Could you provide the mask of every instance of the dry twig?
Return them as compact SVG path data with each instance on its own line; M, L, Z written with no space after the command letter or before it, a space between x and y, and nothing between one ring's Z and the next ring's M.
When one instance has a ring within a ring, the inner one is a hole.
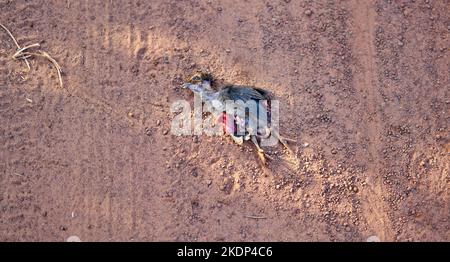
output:
M0 23L0 25L7 33L13 41L15 44L18 50L22 49L21 48L17 41L9 30L9 29L4 26L4 25ZM28 58L24 58L24 60L27 66L28 70L31 70L31 68L29 63L27 59Z
M265 217L259 216L249 215L244 216L247 218L254 219L268 219Z
M29 57L33 57L33 56L46 58L48 60L53 64L57 71L58 75L59 81L61 88L63 88L63 83L61 73L62 71L60 66L56 61L55 59L50 56L47 52L43 51L38 51L36 52L21 52L17 58Z
M62 71L60 66L55 59L50 56L47 52L39 50L35 52L28 52L27 50L31 48L38 47L40 47L39 43L28 45L22 48L9 30L3 25L0 22L0 26L6 31L13 41L17 47L18 50L16 51L12 57L14 59L21 59L25 61L29 70L31 69L30 65L28 61L28 58L37 57L41 57L45 58L51 62L55 68L56 68L61 88L63 88L63 83L61 73Z

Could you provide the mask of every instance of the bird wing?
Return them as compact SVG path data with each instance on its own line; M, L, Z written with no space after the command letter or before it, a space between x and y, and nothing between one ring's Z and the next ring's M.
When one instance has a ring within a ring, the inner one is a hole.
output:
M268 92L264 90L259 88L255 88L244 86L228 86L221 90L221 94L225 101L226 100L243 100L241 101L246 102L249 100L269 100Z
M264 100L270 100L268 92L262 89L245 86L230 85L226 87L220 91L219 100L224 101L229 100L233 100L235 101L240 100L245 103L248 101L253 100L257 102L257 111L252 113L253 112L248 112L248 114L245 118L245 120L239 119L235 115L227 117L234 120L235 124L234 128L238 128L238 124L241 129L239 130L245 130L253 134L258 131L258 128L263 128L267 126L269 122L268 117L268 112L267 103L258 103L259 101Z

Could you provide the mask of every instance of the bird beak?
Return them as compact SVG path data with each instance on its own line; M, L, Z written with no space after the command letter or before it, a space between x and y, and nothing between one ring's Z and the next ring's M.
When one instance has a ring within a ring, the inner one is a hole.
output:
M184 89L190 88L188 87L192 84L188 83L184 83L181 87Z

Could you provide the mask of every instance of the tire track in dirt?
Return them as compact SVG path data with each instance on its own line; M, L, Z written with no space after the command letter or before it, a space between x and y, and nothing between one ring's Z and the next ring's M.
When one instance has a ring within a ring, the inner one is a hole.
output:
M351 169L358 164L353 162L352 149L355 142L352 135L354 131L346 125L347 117L354 114L353 108L356 103L352 82L353 77L350 68L352 54L349 46L348 11L336 3L313 3L306 8L300 5L294 10L268 7L267 14L275 19L275 24L285 24L282 29L274 31L267 27L265 16L260 16L262 49L266 50L265 57L271 63L266 63L267 67L273 67L281 58L285 69L275 75L297 76L299 69L298 80L292 83L280 83L275 79L271 81L289 90L295 100L293 113L298 117L292 125L301 126L301 130L297 129L296 134L314 143L314 150L301 148L300 157L305 164L297 174L305 184L302 189L307 192L313 192L312 201L304 200L306 206L315 205L304 209L301 214L305 213L318 222L315 231L324 232L328 240L359 239L363 236L359 228L361 217L360 197L347 187L354 186L358 178ZM330 154L330 149L342 147L342 154ZM314 15L307 17L304 13L307 8L315 10ZM297 88L300 80L305 90ZM284 177L288 181L288 175L277 169ZM306 117L306 121L300 120Z
M86 131L89 135L83 148L86 148L91 161L88 162L86 167L89 181L94 185L91 190L94 213L98 220L95 225L100 228L106 233L104 237L111 238L113 237L115 232L111 202L111 192L109 186L108 168L103 164L108 162L110 159L106 157L110 149L106 147L110 142L106 134L105 130L107 130L106 123L108 122L104 116L98 112L93 112L92 116L89 117L91 124ZM94 145L94 140L99 137L104 138Z
M113 77L113 71L111 65L111 59L106 59L108 55L113 52L112 40L111 25L108 19L111 16L113 7L106 0L107 6L103 6L103 1L79 1L77 6L69 5L68 12L73 9L84 10L84 12L77 12L78 16L68 16L74 19L72 23L75 24L79 21L85 21L94 20L94 22L84 27L80 27L79 31L75 31L75 35L82 37L72 37L78 40L75 49L69 50L69 54L72 54L71 58L72 62L77 62L74 67L69 69L82 72L82 79L67 79L70 80L75 80L71 86L70 82L63 91L67 93L68 100L71 97L82 101L82 103L93 107L118 121L126 121L131 127L140 122L126 117L129 111L117 104L112 105L107 98L110 90L105 90L105 86L111 89L110 82L101 83L102 87L98 91L90 88L102 79L109 79ZM110 16L98 17L94 16L103 11L103 7L110 12ZM90 71L100 71L100 77L94 77ZM136 132L142 132L143 126L138 124ZM99 60L105 61L105 65L100 65ZM80 54L74 53L77 50L81 50ZM99 49L108 49L99 53ZM106 18L101 21L96 21L96 19ZM88 86L82 84L88 82ZM101 95L96 95L95 91ZM100 38L103 33L104 37Z
M333 55L324 53L331 45L332 37L327 36L323 36L319 28L324 22L324 18L320 17L316 20L310 21L308 28L309 34L309 44L308 53L311 54L313 60L311 64L312 74L308 78L307 88L310 88L314 90L312 94L314 101L314 105L313 109L316 113L313 115L321 116L326 114L326 102L323 98L323 87L317 78L324 73L323 65L327 65L327 60L333 59ZM326 210L332 210L323 220L324 227L323 232L330 241L334 241L338 238L336 230L339 226L340 221L338 222L337 218L342 215L340 210L333 210L333 204L329 181L320 170L325 170L324 167L329 168L332 163L328 163L327 159L322 157L317 157L322 161L318 161L314 164L318 165L316 170L312 169L307 171L312 173L314 183L319 194L319 205L322 205L321 209ZM325 7L324 4L318 4L317 9L321 10L329 16L335 16L335 5L329 1L329 5ZM329 121L323 122L319 119L320 125L327 129L331 129ZM314 210L311 214L314 218L320 211ZM317 135L323 135L319 130ZM325 152L321 152L316 155L321 155ZM325 137L324 141L330 140Z
M107 58L113 53L111 35L111 24L109 20L112 15L112 1L96 1L95 7L96 11L95 13L100 14L102 10L106 10L104 14L98 18L99 21L96 26L96 30L100 32L103 37L101 45L102 52L99 52L101 61L105 61L105 64L102 71L103 74L100 75L100 79L105 79L105 83L100 84L102 85L100 92L102 98L109 98L109 94L113 93L113 87L112 85L113 81L109 82L108 80L112 79L113 72L112 71L112 63L116 62L111 60ZM109 235L111 238L115 238L118 232L123 232L122 226L125 226L120 221L120 212L114 212L114 204L110 188L105 188L105 194L107 197L107 213L106 222L108 226ZM102 156L104 158L97 163L102 167L104 163L115 163L114 158ZM113 146L113 141L107 139L103 145L106 147ZM102 129L101 132L109 129L105 126L104 128L97 126ZM104 118L102 122L106 124L106 123L110 122ZM115 178L109 178L111 179L116 180Z
M72 114L77 116L69 120L71 126L74 131L74 135L68 143L68 150L70 153L71 169L69 174L71 178L63 178L62 183L67 184L67 196L72 199L71 208L77 213L76 220L77 224L71 226L70 230L73 234L79 236L83 241L93 239L92 232L87 230L97 224L92 218L90 199L92 195L85 183L86 169L86 155L87 153L84 149L86 136L88 131L84 126L87 122L86 115L89 111L89 104L85 99L79 98L78 92L81 92L83 86L78 83L84 82L80 79L73 80L73 74L69 74L66 81L69 82L63 91L66 95L65 100L71 100L74 98L80 101L77 108L72 107ZM69 70L73 71L84 72L87 64L90 60L86 58L86 53L87 45L85 39L89 36L85 27L80 27L71 32L70 39L76 39L75 48L69 50L69 54L71 62ZM88 1L77 1L66 7L68 12L75 12L75 10L81 10L74 16L67 16L70 20L70 24L76 24L80 21L88 21L88 9L89 11ZM64 235L64 239L69 236ZM80 69L75 69L80 66Z
M37 146L37 142L35 134L36 127L34 122L24 121L16 121L19 119L24 119L28 116L36 117L30 109L30 103L25 100L25 92L21 90L11 89L14 80L7 80L2 78L2 84L0 92L0 108L5 107L9 108L0 115L0 121L2 124L0 128L0 134L2 134L0 152L0 158L2 163L0 167L1 184L0 195L0 224L7 225L9 230L4 230L0 236L1 240L15 241L19 241L24 238L35 240L39 238L38 233L28 229L33 228L38 228L37 217L32 215L40 208L36 203L36 196L33 190L33 184L38 175L36 168L38 165L39 156L36 156ZM31 155L24 154L24 152L31 152Z
M380 138L382 128L379 110L381 98L378 92L377 76L374 74L376 65L374 60L376 53L374 45L375 27L375 15L373 3L369 1L364 1L353 0L348 3L353 7L348 9L353 11L355 39L354 43L355 53L362 68L356 72L355 79L356 88L360 100L364 101L368 111L364 111L364 117L367 124L367 135L369 139L369 151L370 157L367 161L368 169L366 183L368 179L367 190L363 190L363 198L367 201L363 207L365 209L366 219L374 234L387 241L392 240L392 236L388 229L389 219L386 214L387 206L382 198L384 191L380 174L381 163L380 152L382 145Z
M389 2L377 1L377 27L376 31L378 66L378 80L385 105L382 116L385 132L383 154L385 161L382 177L386 190L385 201L390 207L389 215L396 241L410 241L432 237L436 240L448 239L448 206L449 198L445 196L445 180L442 175L446 164L444 144L448 139L448 135L440 133L448 128L448 110L445 112L448 87L448 43L449 31L446 23L449 19L449 5L439 1L399 2Z
M110 237L116 235L115 230L122 232L124 219L126 224L131 221L130 229L135 228L136 214L136 202L140 200L135 195L136 189L138 184L134 175L133 166L126 165L124 174L129 175L128 179L116 176L111 182L109 186L112 189L120 187L120 185L128 185L127 192L132 196L130 202L123 206L124 203L116 203L109 189L103 209L99 209L95 203L96 199L91 197L84 200L85 206L84 211L92 214L85 216L88 219L85 224L102 224L103 219L107 218L108 230L106 235ZM120 122L128 124L129 128L134 129L133 133L137 133L141 136L144 129L144 124L139 122L139 119L127 118L127 112L117 103L113 106L108 103L103 99L96 97L95 93L110 93L107 89L111 88L108 83L102 84L101 88L90 91L85 91L85 86L73 85L67 90L68 98L72 97L80 101L82 106L86 108L93 108L94 112L89 110L89 114L93 113L95 117L94 123L101 122L105 122L104 118L97 119L99 115L103 114L113 122ZM77 46L84 46L82 53L82 59L87 61L86 65L82 64L77 65L89 69L83 71L88 74L82 74L81 80L92 85L103 79L109 79L113 74L113 67L107 65L101 73L99 79L97 79L89 75L89 70L97 70L101 65L95 61L104 59L111 61L105 58L105 54L109 54L114 51L110 44L105 44L110 48L97 53L98 49L95 43L100 39L99 32L103 32L103 26L97 22L104 23L109 23L109 21L105 21L103 16L97 16L87 29L88 41L81 41ZM98 2L84 2L84 10L90 10L82 15L80 20L92 19L91 17L99 12L104 6ZM135 54L131 50L140 50L139 40L135 45L134 38L139 39L140 35L134 29L134 25L131 23L130 48L130 59L135 60ZM91 158L97 161L113 162L119 156L115 155L110 158L101 153L102 149L100 147L100 155L94 154ZM94 132L93 137L106 137L97 132L98 125L95 125L90 128L83 128L84 133ZM104 214L105 209L110 213L97 219L91 215L95 213ZM123 149L124 155L128 152L137 150L134 145ZM131 20L133 7L131 1L128 9L130 11L128 20ZM89 145L86 141L77 146L78 150ZM125 210L129 211L129 215L124 215L118 210ZM110 40L111 32L104 32ZM81 175L78 183L83 183L84 179ZM96 184L102 184L102 180L97 180ZM105 9L111 11L113 7L111 6ZM114 143L114 141L108 140L107 144ZM82 156L87 152L83 149ZM81 122L75 126L83 125ZM89 119L93 118L85 115ZM106 28L110 28L109 24ZM136 44L137 48L133 48ZM91 168L91 166L85 168Z
M136 197L138 193L136 186L136 177L134 173L135 171L135 157L134 155L137 149L133 148L134 144L132 143L130 147L131 154L128 162L129 166L127 184L129 192L131 195L130 199L131 203L130 202L131 207L128 207L128 221L126 221L128 225L129 236L134 234L135 225L136 219L136 211L137 201ZM131 25L132 18L135 10L132 2L129 2L130 6L129 7L129 20ZM132 50L131 48L130 46L130 50ZM136 66L139 67L139 65ZM130 41L131 43L131 38Z

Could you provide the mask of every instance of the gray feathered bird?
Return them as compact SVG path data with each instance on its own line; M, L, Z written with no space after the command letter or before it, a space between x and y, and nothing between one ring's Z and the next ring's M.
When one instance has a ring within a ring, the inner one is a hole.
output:
M288 146L287 141L296 141L281 136L278 132L270 127L270 98L269 93L265 90L248 86L228 85L218 91L212 90L213 77L209 74L199 71L189 78L187 83L183 84L183 88L189 89L200 96L203 102L211 102L218 101L223 105L227 100L238 101L245 103L255 101L257 111L248 111L244 115L228 114L225 110L215 117L224 125L226 133L239 145L243 144L244 140L251 140L256 147L259 157L264 164L266 164L266 156L263 149L259 145L258 139L266 138L272 135L293 155L292 151ZM237 108L246 112L244 108ZM238 107L243 104L236 103ZM238 130L244 130L244 132L238 132Z

